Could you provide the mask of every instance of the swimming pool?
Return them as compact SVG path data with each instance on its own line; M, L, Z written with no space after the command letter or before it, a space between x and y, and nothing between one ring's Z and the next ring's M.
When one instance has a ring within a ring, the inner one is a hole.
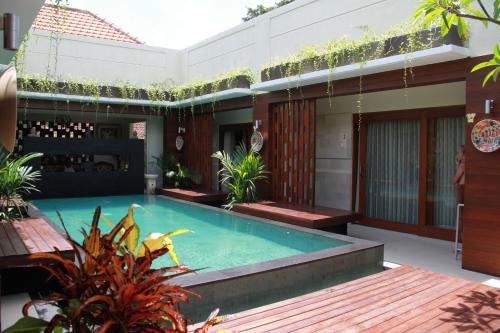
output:
M287 229L274 225L204 207L189 205L160 196L134 195L130 196L95 197L62 199L49 199L33 201L35 205L52 221L61 227L56 211L60 212L68 231L73 238L79 242L83 241L82 227L88 230L96 207L101 205L103 214L116 224L126 213L129 206L134 203L140 205L143 209L134 209L134 217L139 227L142 239L152 232L165 233L179 229L188 229L193 232L171 237L181 263L192 269L201 269L205 272L230 268L298 255L346 245L345 241L325 237L292 229ZM173 265L168 255L161 258L154 264L158 267ZM111 228L102 220L99 225L106 232Z
M144 209L135 209L134 216L143 237L153 232L165 233L179 229L188 229L193 232L172 237L180 262L193 269L202 269L198 274L180 278L178 283L191 288L203 295L203 300L191 302L187 310L192 318L200 319L214 307L222 307L223 312L233 312L319 289L382 270L383 248L381 244L326 232L308 229L225 211L221 209L186 202L161 196L133 195L121 196L34 200L34 205L55 224L61 226L56 211L60 212L70 235L79 242L83 239L81 228L89 229L93 213L97 206L102 206L102 213L115 223L123 217L132 203L138 204ZM157 261L156 266L173 265L169 256L165 256ZM100 222L101 229L110 230L106 223Z

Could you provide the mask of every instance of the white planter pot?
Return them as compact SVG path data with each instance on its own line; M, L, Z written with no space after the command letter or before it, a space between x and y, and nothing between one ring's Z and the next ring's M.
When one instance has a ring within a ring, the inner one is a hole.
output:
M145 174L146 184L146 189L148 194L152 194L152 195L156 194L156 187L158 176L157 174Z

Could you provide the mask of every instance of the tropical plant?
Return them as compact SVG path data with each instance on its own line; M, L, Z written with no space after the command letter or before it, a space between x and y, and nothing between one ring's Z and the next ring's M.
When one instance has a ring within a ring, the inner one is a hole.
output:
M257 190L256 186L258 181L267 180L267 172L261 156L255 150L253 146L248 150L246 146L242 141L236 148L233 154L231 155L223 151L219 151L211 156L220 161L222 167L218 174L221 176L220 182L230 190L225 208L231 209L234 204L239 203L257 202Z
M494 24L500 27L500 0L494 0L492 11L488 10L481 0L422 0L421 5L413 15L418 19L425 18L425 24L428 24L438 18L441 18L441 31L444 36L448 33L452 25L457 25L459 35L463 37L468 37L469 30L466 19L482 22L487 29L489 24ZM483 87L491 78L495 83L500 73L500 44L495 45L493 59L476 65L472 70L472 72L482 69L493 67L485 77L483 83ZM477 5L477 8L472 5Z
M280 0L276 2L274 6L267 7L263 5L258 5L254 8L247 8L247 12L246 16L241 19L245 22L248 21L254 18L262 15L273 10L273 9L281 7L294 1L296 0Z
M68 235L76 255L76 262L63 258L59 252L55 254L45 253L35 254L34 258L58 263L53 265L47 263L41 264L61 286L61 290L52 294L46 298L29 302L23 308L24 317L3 333L26 332L63 332L86 333L95 332L99 333L188 332L188 321L179 309L179 305L189 301L189 295L200 297L191 291L170 282L173 278L194 272L184 266L175 266L156 269L152 267L154 261L163 255L170 252L169 246L143 242L144 251L141 256L130 248L138 240L138 231L133 220L133 207L129 208L129 212L108 234L103 234L98 225L101 218L101 208L97 207L89 233L84 232L84 240L81 246ZM28 316L29 307L39 303L49 303L58 307L58 314L48 321ZM221 321L215 311L197 333L207 332L210 327Z
M10 220L14 218L19 218L23 216L22 209L25 205L24 196L30 193L38 190L35 185L35 182L38 181L41 175L39 171L36 171L30 166L26 164L34 159L40 157L44 154L38 153L31 153L20 157L16 159L11 159L11 155L2 150L0 154L0 219Z
M156 160L157 166L163 170L165 175L165 179L168 187L182 188L186 188L190 187L193 183L197 185L201 184L202 180L202 175L198 172L181 165L177 160L174 155L167 154L159 157L154 156L152 157Z

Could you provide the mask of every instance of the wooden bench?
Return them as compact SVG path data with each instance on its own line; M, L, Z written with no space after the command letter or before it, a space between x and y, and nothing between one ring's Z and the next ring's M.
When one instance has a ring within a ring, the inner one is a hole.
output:
M267 200L266 202L233 205L233 211L254 216L278 221L315 229L321 229L340 226L345 226L347 223L357 221L362 216L358 213L346 210L322 207L312 207L272 202Z
M170 188L168 189L163 189L159 190L159 194L170 197L187 201L199 203L220 203L224 202L227 197L227 194L222 192L213 192L198 190L191 190Z
M312 332L393 332L500 332L500 290L476 283L408 266L403 266L308 294L265 306L253 309L230 316L221 324L214 327L210 332L221 330L225 332L301 332L305 333Z
M47 221L42 217L35 217L33 218L27 218L10 222L0 222L0 270L9 268L33 266L39 263L39 260L33 260L32 256L36 253L54 253L57 247L64 257L70 259L74 258L74 251L70 244L61 233L60 233Z

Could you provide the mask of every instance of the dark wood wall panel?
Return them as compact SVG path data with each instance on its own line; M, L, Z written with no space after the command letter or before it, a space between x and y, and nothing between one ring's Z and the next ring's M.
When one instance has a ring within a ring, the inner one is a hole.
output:
M500 276L500 151L489 153L481 153L473 147L470 137L473 126L480 120L489 118L500 121L500 81L496 83L491 82L482 88L482 81L486 71L468 74L467 81L466 113L477 113L473 124L468 124L466 135L466 182L465 187L463 231L463 268L489 273ZM495 103L491 115L484 115L484 103L485 99L493 99Z
M301 204L314 206L315 168L315 100L304 100L277 104L273 106L271 119L273 136L271 153L272 159L272 185L273 201Z
M178 133L179 126L176 111L171 111L165 118L164 153L168 154L172 154L177 157L181 164L191 169L196 170L202 174L203 180L200 188L207 191L211 189L211 165L213 126L213 114L210 112L194 115L186 115L185 120L183 120L182 125L186 130L186 133L182 134L184 141L184 146L181 151L177 151L175 144L175 139Z

